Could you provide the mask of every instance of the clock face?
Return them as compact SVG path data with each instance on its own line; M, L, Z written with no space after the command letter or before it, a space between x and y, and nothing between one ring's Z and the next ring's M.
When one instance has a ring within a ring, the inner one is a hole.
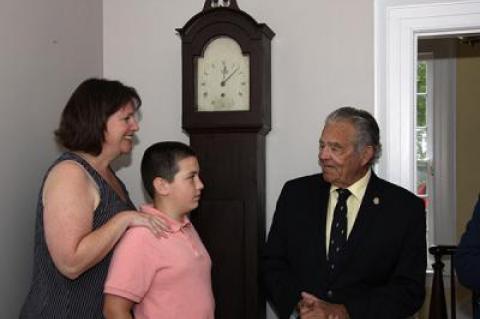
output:
M197 57L196 82L196 96L197 110L203 112L226 111L248 111L250 108L250 69L249 56L243 54L238 43L230 37L220 36L209 42L205 48L203 57Z

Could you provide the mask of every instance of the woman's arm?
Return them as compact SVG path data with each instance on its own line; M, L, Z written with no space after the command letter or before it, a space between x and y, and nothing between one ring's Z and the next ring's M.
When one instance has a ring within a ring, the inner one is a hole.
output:
M165 226L162 220L153 216L133 211L126 211L119 213L98 229L92 232L92 223L94 212L100 201L100 196L96 184L84 169L76 163L71 161L64 161L55 166L49 174L45 182L43 193L44 212L43 217L46 242L54 263L58 270L68 278L74 279L103 259L114 246L128 227L135 226L144 226L149 228L156 234L161 234Z
M106 319L133 319L131 312L134 302L128 299L116 295L104 294L104 301L103 314Z

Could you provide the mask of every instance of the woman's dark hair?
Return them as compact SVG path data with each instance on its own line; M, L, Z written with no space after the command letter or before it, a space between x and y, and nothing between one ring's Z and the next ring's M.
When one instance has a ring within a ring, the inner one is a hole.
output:
M156 143L147 148L144 153L141 164L141 173L144 186L151 198L154 199L154 192L153 181L156 177L160 177L170 182L172 182L179 170L178 163L182 160L189 157L196 157L194 150L189 146L183 143L174 141L165 141Z
M133 102L135 109L139 108L141 104L141 100L135 89L124 85L120 82L103 79L97 79L94 78L83 81L73 93L66 105L62 113L59 128L54 132L57 140L63 147L73 151L80 151L88 153L95 156L101 153L106 131L106 123L109 117L123 107L129 102Z

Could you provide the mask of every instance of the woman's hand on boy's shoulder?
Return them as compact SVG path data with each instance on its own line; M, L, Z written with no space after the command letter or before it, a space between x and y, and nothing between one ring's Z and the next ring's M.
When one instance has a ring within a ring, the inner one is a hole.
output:
M129 220L128 227L145 227L149 229L155 236L167 238L168 237L167 232L169 229L165 220L158 216L150 214L137 211L125 211L124 213L129 215Z

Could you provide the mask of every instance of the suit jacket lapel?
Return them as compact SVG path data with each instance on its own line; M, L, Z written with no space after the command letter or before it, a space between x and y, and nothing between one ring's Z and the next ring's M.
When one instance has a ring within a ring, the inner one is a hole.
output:
M358 214L347 242L346 257L347 263L349 258L353 255L359 242L364 238L365 234L369 232L369 228L373 225L373 221L380 212L381 214L382 198L382 193L379 187L379 179L372 171L372 174L360 207Z
M338 265L339 271L334 274L336 274L332 280L342 273L342 269L349 263L349 259L353 256L359 244L364 238L365 234L369 232L372 224L373 226L373 221L380 212L381 214L382 198L382 193L379 187L379 180L373 171L364 196L356 219L351 232L348 238L344 252L344 256L341 257L342 261L340 265Z
M324 182L323 178L320 174L320 184L316 183L314 186L314 193L312 197L313 198L312 217L311 221L313 226L318 227L317 235L313 239L319 248L318 253L319 253L318 258L319 258L321 267L326 267L326 249L325 245L326 241L326 218L328 206L330 184Z

